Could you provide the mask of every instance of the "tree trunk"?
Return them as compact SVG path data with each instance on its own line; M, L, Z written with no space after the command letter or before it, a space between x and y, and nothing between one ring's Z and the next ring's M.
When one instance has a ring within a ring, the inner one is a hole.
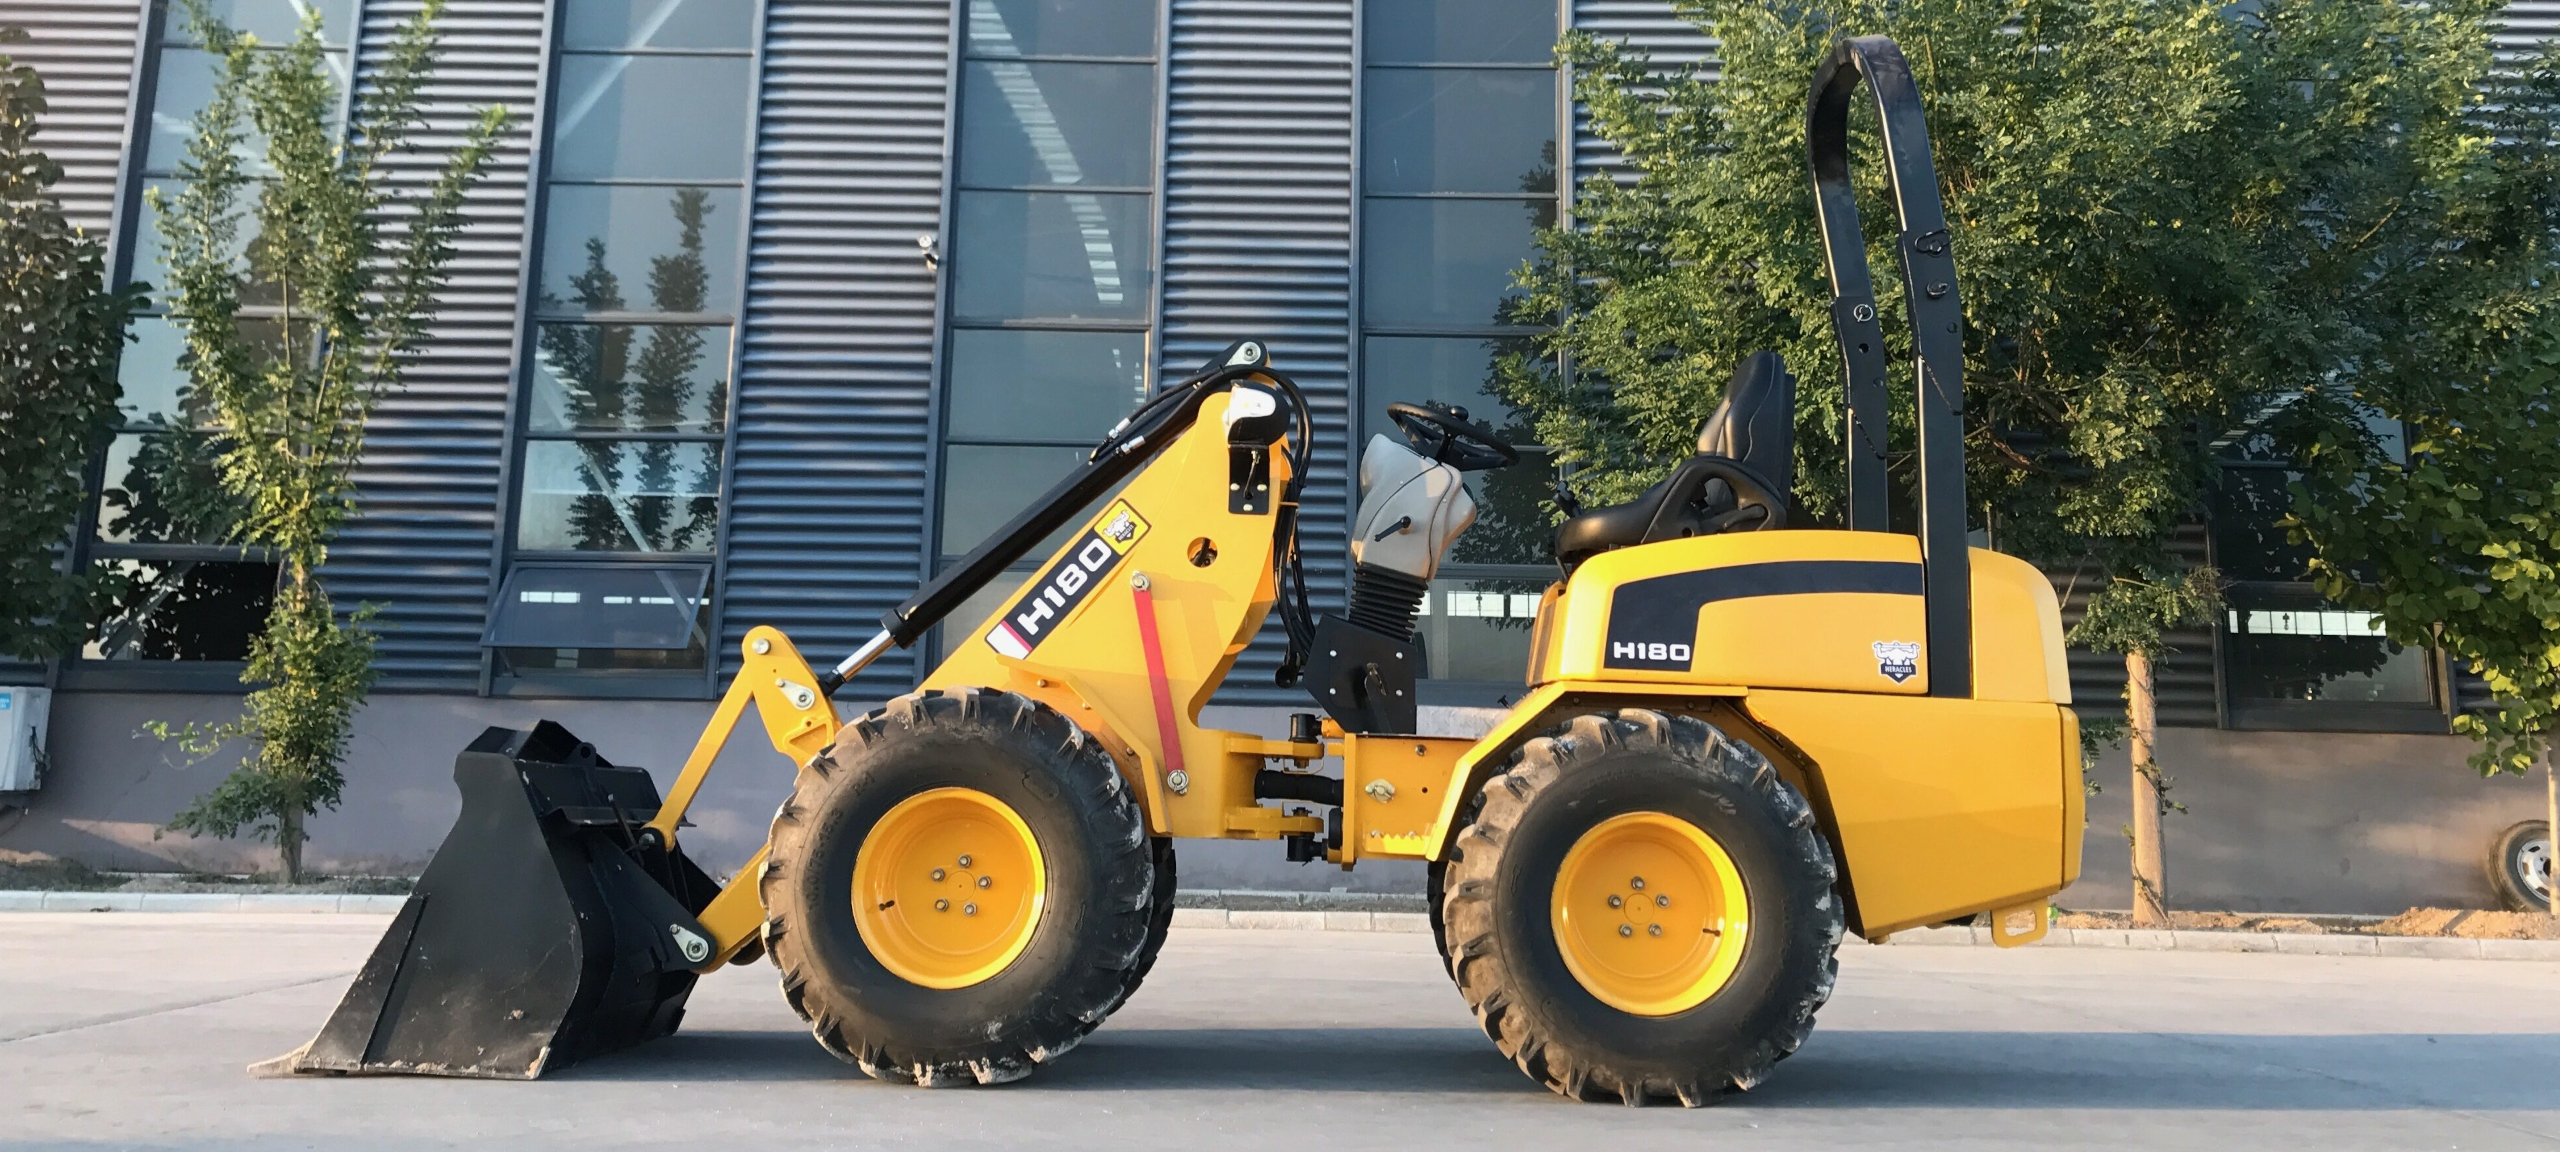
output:
M2560 916L2560 760L2546 751L2546 835L2552 843L2551 861L2546 877L2549 912L2555 916Z
M277 841L280 853L283 879L286 884L301 883L303 871L303 852L305 836L302 813L296 810L288 810L278 814Z
M2130 764L2132 923L2140 928L2167 928L2168 920L2165 904L2165 872L2161 822L2161 803L2154 760L2156 721L2153 666L2149 656L2139 652L2127 654Z

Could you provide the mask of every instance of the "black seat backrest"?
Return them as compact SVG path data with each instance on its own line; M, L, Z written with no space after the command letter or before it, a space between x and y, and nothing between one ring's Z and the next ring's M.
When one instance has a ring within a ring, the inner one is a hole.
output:
M1782 494L1792 491L1793 469L1794 378L1787 372L1779 354L1763 350L1747 356L1738 367L1719 405L1702 426L1697 441L1697 452L1734 459L1770 482L1775 492Z

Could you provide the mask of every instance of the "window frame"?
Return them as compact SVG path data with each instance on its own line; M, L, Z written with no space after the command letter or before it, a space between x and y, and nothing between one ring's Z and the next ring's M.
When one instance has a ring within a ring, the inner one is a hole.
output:
M519 278L510 351L509 387L490 575L482 620L484 632L499 609L499 597L519 565L627 567L709 566L703 614L706 644L700 669L516 669L505 665L500 649L481 644L478 692L483 696L517 698L711 699L720 693L731 512L752 241L769 6L767 0L751 0L745 46L732 48L566 47L564 0L545 5L540 70L529 127L536 145L524 179L525 222L519 247ZM552 187L736 188L735 252L728 271L737 293L729 310L682 313L639 311L552 313L541 306L542 248L550 233L548 192ZM568 56L743 58L747 63L739 174L735 181L607 177L552 178L549 139L564 77L560 62ZM707 552L534 550L518 546L529 446L534 442L664 442L710 444L717 452L717 516ZM530 399L538 371L532 354L545 323L567 323L726 327L726 351L715 358L726 382L717 432L621 431L606 429L533 430Z
M1124 333L1139 338L1140 390L1150 395L1162 376L1166 177L1172 0L1155 0L1151 55L1032 52L996 55L969 47L970 4L963 0L952 5L942 200L935 242L943 258L937 275L924 500L919 580L928 580L964 555L948 549L943 526L951 506L945 489L953 474L949 464L952 448L1090 448L1109 420L1097 420L1088 436L1029 437L973 434L954 436L951 431L954 349L961 332L983 331ZM962 194L977 192L1146 196L1144 240L1149 269L1144 305L1134 319L962 317L957 309L960 244L953 238ZM1147 65L1154 71L1148 148L1150 179L1146 185L979 183L963 173L964 78L971 63ZM963 637L956 628L975 628L978 620L959 620L955 617L931 629L916 647L912 682L920 684ZM1002 571L989 585L1028 578L1048 556L1035 553ZM1056 477L1032 480L1045 489Z
M1367 212L1371 201L1496 201L1528 206L1551 200L1557 226L1571 228L1574 219L1573 76L1571 68L1550 62L1385 59L1373 64L1368 32L1367 5L1355 5L1352 76L1350 182L1352 222L1348 322L1348 375L1355 391L1350 404L1351 459L1355 460L1373 435L1395 435L1393 424L1371 428L1367 344L1372 337L1529 338L1549 329L1540 325L1370 323L1364 285L1368 275ZM1554 190L1545 196L1516 192L1440 191L1371 192L1368 188L1368 78L1373 71L1543 71L1555 76L1552 134L1555 152ZM1417 701L1426 706L1508 706L1527 691L1525 663L1517 680L1479 680L1422 676L1417 679ZM1490 564L1444 561L1427 595L1425 619L1446 615L1442 583L1517 579L1547 587L1562 578L1554 564ZM1568 0L1556 0L1556 37L1574 30L1574 5ZM1523 446L1524 455L1548 455L1543 446ZM1560 369L1570 371L1570 361L1559 354Z
M174 0L145 0L140 9L126 107L126 133L119 155L108 234L107 275L119 287L152 277L137 275L142 236L153 227L144 189L156 181L174 179L176 162L163 163L150 153L164 56L171 49L200 48L175 24ZM83 468L84 499L73 529L70 563L79 571L119 561L241 563L272 563L273 550L253 545L108 541L98 536L109 461L117 439L187 429L187 425L151 425L126 417L121 404L108 440L91 453ZM139 690L242 694L251 689L240 681L247 661L89 658L85 639L81 647L50 662L55 686L70 690ZM323 52L344 61L345 75L338 94L337 131L343 141L352 116L355 92L362 79L362 35L371 0L346 0L348 27L323 33ZM135 319L168 319L173 315L164 296L156 292L146 297ZM243 304L238 311L244 319L280 319L286 310L273 304Z
M2230 615L2235 609L2228 600L2232 593L2306 598L2328 605L2308 580L2243 579L2225 581L2226 601L2217 608L2212 627L2216 704L2222 730L2241 731L2435 734L2451 733L2458 693L2450 661L2441 647L2429 645L2423 655L2429 683L2431 703L2261 699L2237 695ZM2299 470L2292 461L2218 457L2209 524L2223 514L2223 484L2236 472L2281 474ZM2207 562L2220 569L2221 532L2207 531Z

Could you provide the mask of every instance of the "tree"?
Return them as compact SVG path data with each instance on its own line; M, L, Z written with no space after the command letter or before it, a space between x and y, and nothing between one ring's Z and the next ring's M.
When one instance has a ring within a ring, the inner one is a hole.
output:
M2172 548L2173 531L2200 513L2215 481L2217 435L2342 372L2400 375L2457 362L2480 315L2506 305L2517 284L2490 250L2518 216L2516 185L2482 180L2486 157L2510 151L2477 122L2493 1L2273 0L2240 9L2212 0L1844 1L1819 7L1674 0L1716 45L1716 70L1655 71L1641 54L1577 34L1560 47L1596 129L1618 149L1636 179L1585 181L1573 228L1544 231L1511 318L1555 325L1537 355L1506 358L1497 386L1560 452L1583 499L1624 500L1682 457L1737 361L1758 348L1779 350L1800 378L1798 503L1811 520L1835 522L1841 508L1844 406L1821 242L1805 171L1804 111L1809 70L1836 36L1883 32L1903 44L1926 101L1966 305L1968 485L1977 520L1998 547L2093 590L2072 642L2126 657L2137 923L2163 923L2167 898L2157 819L2171 805L2156 756L2151 673L2167 631L2211 617L2220 580ZM1893 245L1880 162L1860 165L1872 265L1891 268ZM1899 295L1882 302L1890 355L1909 357ZM1897 395L1894 426L1910 442L1910 397Z
M2295 487L2298 535L2315 547L2314 569L2324 594L2377 613L2393 640L2406 646L2439 645L2482 677L2499 701L2491 712L2459 715L2454 727L2479 741L2471 763L2484 774L2526 773L2538 759L2551 771L2550 737L2560 722L2560 325L2545 322L2519 339L2502 363L2478 378L2445 383L2431 402L2394 412L2411 430L2405 467L2387 457L2350 401L2307 423L2309 468ZM2546 807L2560 809L2560 783L2546 782Z
M462 200L509 123L504 108L486 109L422 195L392 188L382 168L423 125L417 101L436 57L441 0L429 0L400 30L354 105L350 137L342 144L332 126L339 98L324 66L318 14L307 15L292 45L266 52L192 0L186 12L192 32L220 64L211 99L196 120L176 195L151 197L169 245L172 311L186 331L190 374L219 442L218 479L240 506L230 536L278 561L277 585L264 629L252 643L243 681L254 686L237 721L182 732L187 750L205 757L234 739L251 745L238 769L170 821L173 830L229 837L247 829L278 844L286 879L300 879L306 819L338 803L349 726L373 679L369 605L341 620L322 579L328 544L357 507L354 476L371 410L399 381L451 260ZM253 195L255 233L244 259L233 256L243 195ZM281 319L259 322L241 314L244 291L281 304ZM253 177L243 163L255 137L272 175Z
M62 171L33 141L46 106L43 82L31 69L0 55L0 492L5 492L9 514L0 517L0 654L27 660L49 660L72 649L119 589L101 575L64 570L64 549L84 495L83 466L107 440L117 415L116 361L142 290L108 291L104 285L104 246L66 221L50 190ZM24 31L0 26L0 46L25 40Z

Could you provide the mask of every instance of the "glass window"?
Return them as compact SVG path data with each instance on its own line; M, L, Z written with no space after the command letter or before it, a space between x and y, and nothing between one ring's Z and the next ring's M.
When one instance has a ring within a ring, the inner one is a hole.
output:
M964 67L959 175L965 186L1074 185L1137 187L1151 184L1155 71L1152 65L997 61L969 61Z
M730 329L726 326L609 325L550 322L538 326L527 426L537 432L606 431L717 433L725 424Z
M1434 580L1415 624L1427 676L1438 679L1524 683L1532 631L1539 602L1552 577Z
M557 180L619 178L679 181L728 181L742 178L751 62L742 56L563 55L551 127L550 178Z
M701 621L709 572L708 567L632 567L589 564L526 564L509 573L481 643L499 647L564 649L679 650L701 644Z
M527 443L517 544L523 550L682 553L711 551L718 519L721 445L716 441L538 440Z
M1053 55L1082 56L1152 57L1156 48L1156 0L968 0L965 49L970 55L1002 57Z
M1142 402L1146 395L1145 334L1137 332L1044 331L996 329L962 329L952 332L948 371L951 384L947 434L955 438L1035 440L1085 436L1098 441L1103 431Z
M1483 327L1508 322L1502 303L1510 295L1513 272L1534 253L1532 228L1553 225L1555 201L1371 199L1365 203L1361 259L1364 317L1371 327Z
M549 188L546 197L539 308L548 315L624 312L731 313L739 296L737 276L743 192L737 188L566 185Z
M206 6L212 16L236 30L255 36L263 45L285 45L296 38L302 20L315 9L322 17L322 43L332 46L345 46L353 26L354 0L207 0ZM173 3L167 22L166 42L193 44L184 15Z
M1556 74L1550 69L1371 69L1363 94L1367 127L1362 161L1365 190L1372 193L1468 192L1551 194L1555 192Z
M953 312L961 320L1042 319L1145 319L1151 302L1153 248L1150 238L1150 196L1129 194L980 192L959 194L951 247L955 276Z
M1372 336L1363 344L1365 424L1366 433L1393 433L1393 425L1386 412L1388 403L1436 401L1461 407L1518 446L1536 443L1534 431L1491 391L1496 358L1506 354L1530 354L1535 351L1527 336L1489 337Z
M1364 0L1363 54L1370 63L1493 63L1550 64L1559 32L1556 0Z
M130 581L112 609L93 626L82 656L91 660L242 661L247 659L251 638L262 630L271 607L278 570L273 562L230 560L109 559L100 565Z
M2288 487L2297 474L2278 468L2228 467L2223 470L2212 522L2216 565L2228 579L2255 581L2300 581L2308 578L2309 547L2289 542L2281 521L2292 509Z
M96 531L97 540L115 543L225 544L241 512L238 500L222 487L218 465L220 441L210 433L169 431L119 434L111 441L106 460Z
M968 553L1021 513L1038 497L1085 460L1090 447L970 445L954 444L945 449L943 501L941 511L941 551L948 556ZM1035 562L1065 543L1074 527L1062 528L1033 550L1025 560Z
M562 25L559 33L564 50L672 49L722 49L741 50L750 49L752 6L739 0L567 0L561 6Z
M2307 589L2275 590L2242 587L2229 593L2224 615L2226 679L2234 704L2274 701L2433 705L2436 701L2429 652L2403 648L2384 637L2378 616L2325 603Z

